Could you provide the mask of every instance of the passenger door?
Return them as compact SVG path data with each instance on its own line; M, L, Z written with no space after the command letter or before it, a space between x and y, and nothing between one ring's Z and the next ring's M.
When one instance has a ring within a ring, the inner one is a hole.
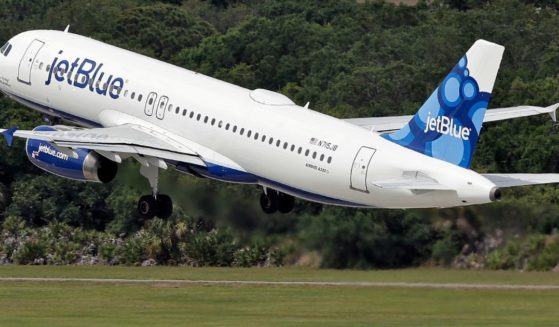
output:
M19 81L25 84L31 85L31 75L33 64L37 55L41 49L45 45L42 41L35 39L30 44L26 50L20 62L18 70L18 81Z
M376 151L376 149L371 148L362 146L359 150L354 160L351 171L350 184L350 188L359 191L368 193L367 182L367 177L369 168L372 158Z

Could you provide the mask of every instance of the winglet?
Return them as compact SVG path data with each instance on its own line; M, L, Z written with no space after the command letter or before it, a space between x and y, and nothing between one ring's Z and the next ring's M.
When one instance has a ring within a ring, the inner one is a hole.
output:
M68 33L69 31L70 25L67 25L67 26L64 31L64 33Z
M10 146L14 143L13 142L14 134L18 128L16 127L12 127L14 128L7 129L1 132L1 133L5 139L9 147Z
M551 117L551 119L555 122L557 122L557 118L556 111L559 107L559 103L552 105L545 108L545 109L549 110L548 112Z

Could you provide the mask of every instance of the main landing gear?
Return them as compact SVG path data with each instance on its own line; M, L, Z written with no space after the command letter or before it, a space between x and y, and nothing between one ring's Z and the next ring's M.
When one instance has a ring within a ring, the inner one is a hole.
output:
M279 211L281 213L288 213L292 211L294 207L295 201L294 197L290 195L273 190L265 188L260 198L261 207L264 212L268 214L272 214Z
M142 157L138 157L141 166L140 173L147 178L152 189L152 195L144 195L139 199L137 208L140 216L144 219L151 219L157 216L158 217L164 219L168 218L172 215L173 207L172 199L167 195L158 193L158 184L159 168L167 168L165 162L159 159L152 158L148 159Z

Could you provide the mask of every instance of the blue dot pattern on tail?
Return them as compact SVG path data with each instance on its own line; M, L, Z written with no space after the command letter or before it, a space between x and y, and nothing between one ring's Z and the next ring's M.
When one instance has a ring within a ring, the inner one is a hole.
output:
M409 123L400 130L390 134L386 134L382 136L389 140L418 152L467 168L470 166L472 157L477 143L483 120L490 98L491 94L486 92L480 92L478 84L475 78L468 69L468 58L464 56L433 93Z

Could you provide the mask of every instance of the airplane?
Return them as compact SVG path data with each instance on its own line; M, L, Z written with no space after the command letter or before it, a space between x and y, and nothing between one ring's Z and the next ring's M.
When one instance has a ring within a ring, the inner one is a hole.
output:
M311 110L308 104L300 107L285 95L264 89L250 90L73 33L65 31L33 30L16 35L0 49L0 91L8 97L57 121L67 121L69 125L52 124L39 126L31 130L19 130L14 127L0 130L10 146L15 137L26 139L25 147L29 161L47 172L73 180L109 183L115 176L120 162L131 157L140 164L140 174L148 179L153 194L142 196L138 202L138 213L145 218L168 218L173 212L172 198L158 191L159 169L173 169L188 174L232 183L255 184L263 188L259 203L265 213L289 213L294 207L295 198L332 205L366 208L441 208L489 203L501 199L501 188L525 185L559 183L559 174L481 174L469 169L483 123L548 113L555 122L558 103L547 107L523 106L488 110L491 94L505 47L483 40L477 40L413 116L404 116L339 119Z

